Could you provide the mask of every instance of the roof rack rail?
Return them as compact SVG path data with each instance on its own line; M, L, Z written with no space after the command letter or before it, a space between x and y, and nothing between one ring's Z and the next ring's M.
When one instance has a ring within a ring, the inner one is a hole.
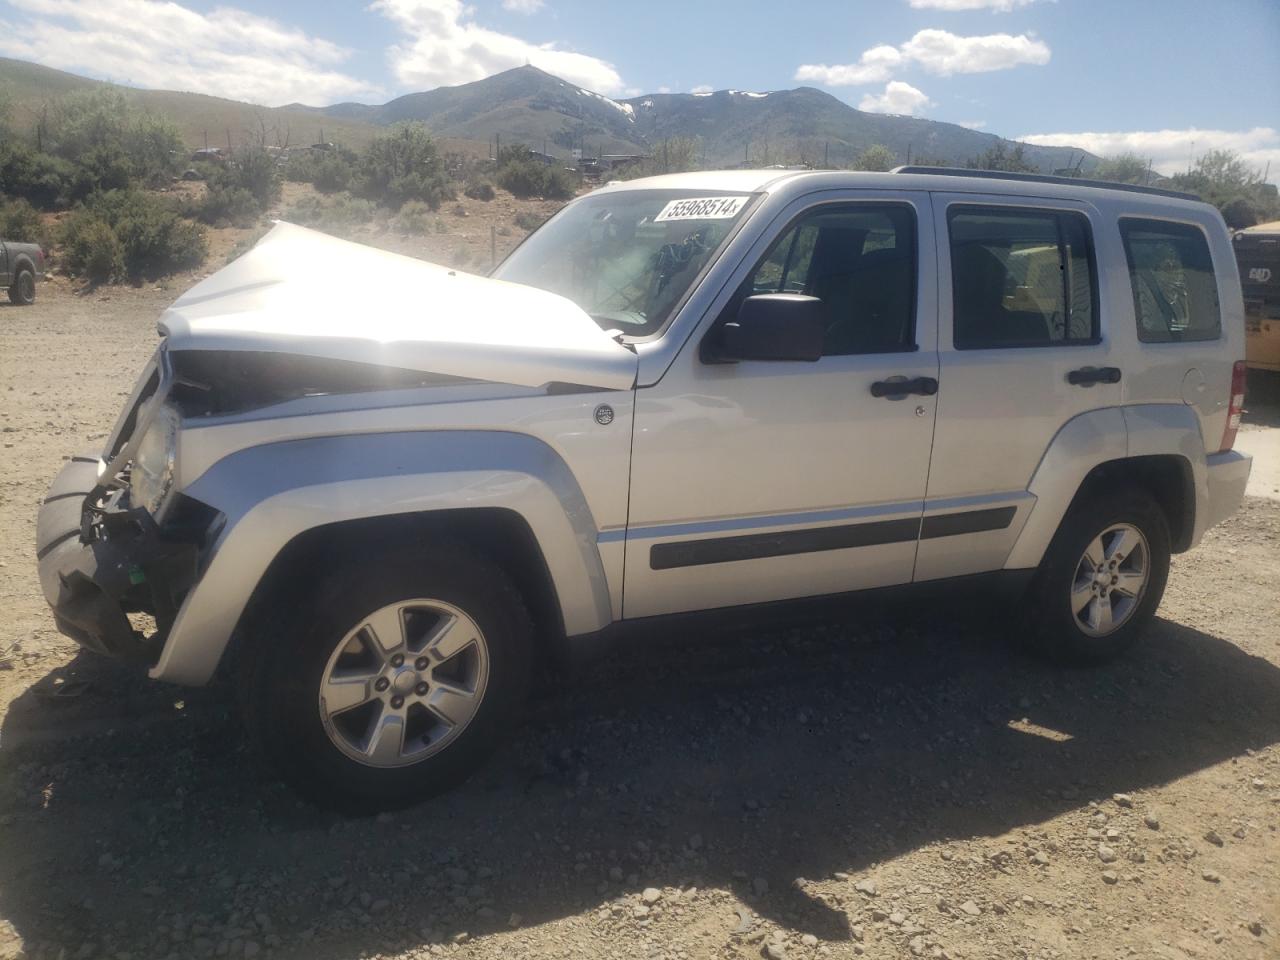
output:
M994 179L1107 189L1196 201L1201 201L1200 197L1190 193L1148 186L1090 179L1039 174L996 171L980 169L903 165L889 172L897 174L925 174L983 179Z

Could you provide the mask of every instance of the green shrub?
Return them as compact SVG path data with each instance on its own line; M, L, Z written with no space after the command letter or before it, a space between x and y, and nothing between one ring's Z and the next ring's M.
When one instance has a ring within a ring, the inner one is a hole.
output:
M110 225L104 220L82 209L69 217L62 226L61 247L62 258L68 270L72 275L84 277L94 283L107 283L123 277L125 272L123 246Z
M49 154L38 152L24 144L12 140L8 142L0 142L0 194L24 199L41 209L54 209L61 203L69 192L76 173L75 166L67 161Z
M115 228L123 249L126 276L132 280L153 279L196 267L203 263L208 252L204 231L196 224L172 214L140 213L122 220Z
M262 212L261 208L252 193L246 188L225 183L210 184L204 196L194 209L195 216L200 220L211 225L247 227L253 224Z
M265 150L257 147L239 150L224 164L210 164L203 166L202 171L206 177L207 191L204 199L193 207L190 212L201 221L213 225L249 226L274 202L279 199L281 188L279 169L274 157Z
M134 190L117 190L95 195L68 219L63 230L64 252L70 272L86 276L95 282L124 278L135 281L153 279L200 266L207 256L207 242L203 229L180 216L174 205L160 198ZM105 225L112 237L108 241L100 225ZM91 249L95 243L102 249Z
M433 219L430 206L421 200L411 200L402 205L394 221L395 228L399 231L406 234L427 234L433 227Z
M311 181L317 190L326 193L333 193L345 190L349 188L353 175L353 171L350 163L334 153L330 152L322 155L316 160Z
M397 209L408 200L419 200L436 210L443 201L454 199L454 191L446 176L445 169L434 142L423 124L415 122L398 125L387 135L374 137L358 160L353 181L353 192L372 201Z
M574 175L560 166L546 164L532 158L527 153L523 156L513 156L500 166L495 176L497 184L520 198L568 199L574 197L578 181Z
M343 193L328 197L309 196L301 199L292 207L284 212L283 219L302 225L330 231L366 223L373 219L377 212L377 206L373 202Z
M516 227L527 232L530 232L542 225L546 218L530 211L522 211L515 214L514 221Z
M464 189L464 194L469 198L485 202L492 201L495 197L495 191L493 186L488 180L474 180L467 183Z
M357 158L351 151L340 148L326 151L302 150L292 155L284 168L283 178L295 182L310 183L323 193L333 193L348 189L355 175L353 164Z
M39 214L26 199L18 198L9 202L0 201L0 239L24 243L35 243L46 249L50 246L49 235Z

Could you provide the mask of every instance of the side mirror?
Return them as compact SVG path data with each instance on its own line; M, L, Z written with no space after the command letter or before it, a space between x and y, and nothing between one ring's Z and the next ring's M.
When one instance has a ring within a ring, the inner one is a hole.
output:
M817 361L823 354L826 325L825 313L821 299L794 293L774 293L750 296L743 301L736 318L719 327L714 359L721 361L755 360L764 361Z

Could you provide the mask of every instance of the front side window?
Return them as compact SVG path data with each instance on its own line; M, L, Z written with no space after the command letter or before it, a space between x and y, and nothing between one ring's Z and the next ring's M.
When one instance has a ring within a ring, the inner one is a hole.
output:
M1128 263L1139 340L1146 342L1204 341L1219 339L1221 328L1220 307L1210 251L1204 233L1196 226L1163 221L1121 217L1120 228Z
M784 232L740 288L729 309L734 312L745 297L756 294L790 292L812 296L821 299L827 324L823 356L914 350L914 315L916 260L915 219L913 209L905 204L868 205L828 208L805 216Z
M661 331L702 271L725 242L734 226L743 218L752 196L748 194L681 190L610 191L573 202L519 246L492 274L498 279L539 287L574 301L603 328L638 338Z
M1096 282L1088 220L1083 215L1071 212L953 206L948 215L952 271L954 343L957 349L975 349L1067 345L1097 342L1098 335Z

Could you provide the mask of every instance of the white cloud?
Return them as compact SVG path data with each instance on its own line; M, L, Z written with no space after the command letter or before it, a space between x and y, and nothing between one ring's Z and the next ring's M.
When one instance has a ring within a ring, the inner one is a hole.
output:
M335 69L351 54L345 48L270 19L232 7L218 7L204 14L164 0L8 0L8 6L21 14L21 22L0 23L0 54L142 87L208 92L272 106L297 101L320 104L359 97L378 97L382 92L375 86Z
M668 86L664 85L663 86L659 86L656 92L660 94L670 94L672 89Z
M1029 35L1012 35L1003 33L964 37L939 29L920 30L901 46L878 45L865 51L856 63L844 65L802 64L795 73L796 81L815 81L828 86L851 86L883 82L909 65L918 65L928 72L944 76L960 73L978 73L1007 69L1023 64L1043 65L1049 61L1052 53L1047 45Z
M1101 156L1107 156L1130 152L1149 159L1157 172L1168 175L1185 170L1193 158L1215 149L1235 150L1260 171L1271 161L1273 181L1280 173L1280 131L1268 126L1239 131L1211 130L1192 128L1149 131L1056 133L1027 135L1019 139L1038 145L1062 145L1079 147Z
M972 120L968 121L958 121L958 125L973 130L980 130L986 127L987 123L985 120Z
M544 7L544 0L502 0L501 4L503 8L509 11L527 15L535 13Z
M796 71L795 80L817 82L827 86L849 86L883 82L889 79L903 61L903 55L897 48L890 45L879 45L864 52L856 64L838 65L812 64L801 65Z
M952 12L988 9L994 12L1008 12L1035 2L1037 0L909 0L910 6L916 9L932 9Z
M902 81L890 81L886 86L883 93L879 95L867 94L858 104L858 109L869 112L908 115L917 115L933 105L929 97L920 90Z
M709 85L698 85L691 88L690 92L695 95L706 95L714 92L714 88Z
M1008 69L1022 64L1041 65L1049 62L1052 53L1046 44L1027 35L1013 35L1002 33L979 36L962 37L939 29L927 29L918 32L900 49L904 57L917 63L929 72L944 76L960 73L978 73Z
M602 93L618 93L626 87L613 64L586 54L561 49L552 43L538 44L482 27L473 20L475 11L458 0L374 0L370 8L386 16L406 34L406 40L389 48L391 66L398 80L406 86L425 88L470 82L527 63L581 86Z

